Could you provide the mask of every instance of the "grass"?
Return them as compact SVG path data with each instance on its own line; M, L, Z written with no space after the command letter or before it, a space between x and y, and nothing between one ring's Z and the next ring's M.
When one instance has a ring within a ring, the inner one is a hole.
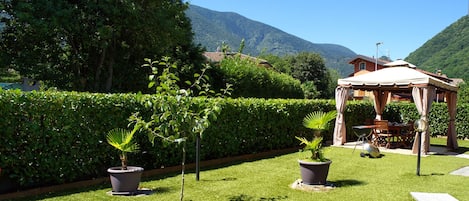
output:
M327 147L326 154L332 161L328 179L337 188L324 192L305 192L292 189L288 186L300 177L297 161L298 153L294 153L260 160L240 163L201 171L201 181L196 182L194 173L186 174L184 200L205 201L252 201L311 200L391 200L408 201L413 200L409 192L431 192L448 193L460 200L469 200L466 183L469 183L469 177L449 175L450 172L464 166L469 166L469 160L452 156L436 155L421 158L421 176L416 176L416 156L385 153L384 157L378 159L360 158L358 149L352 153L352 149L333 147ZM110 190L110 186L97 186L85 189L78 189L74 192L65 192L44 197L27 198L37 200L149 200L168 201L179 200L181 180L180 175L171 175L157 178L147 179L141 182L141 187L150 189L154 192L148 196L138 197L127 197L111 196L106 193ZM462 152L469 150L469 141L459 141ZM431 138L432 145L444 145L446 140Z

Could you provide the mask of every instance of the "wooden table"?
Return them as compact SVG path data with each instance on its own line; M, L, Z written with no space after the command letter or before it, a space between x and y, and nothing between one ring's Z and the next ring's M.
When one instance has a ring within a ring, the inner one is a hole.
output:
M352 127L354 130L355 135L358 137L358 142L360 139L364 140L368 138L369 136L373 134L373 129L377 128L379 126L375 125L355 125L357 126L352 126ZM356 133L359 132L361 133Z
M399 123L401 124L389 124L388 127L389 132L391 133L393 138L395 138L395 141L399 147L405 147L409 146L410 142L413 138L413 133L408 131L411 131L412 128L410 128L411 124L405 124Z
M388 130L392 133L397 135L402 133L403 128L405 130L409 128L410 124L389 124L388 126Z
M413 138L413 133L407 133L411 125L409 124L388 124L388 133L382 134L375 133L374 129L378 128L380 126L372 124L374 125L361 125L351 126L354 130L355 135L358 137L358 141L367 139L372 136L371 142L377 146L380 146L381 143L378 142L379 135L384 135L380 138L387 138L385 143L387 148L404 147L408 147Z

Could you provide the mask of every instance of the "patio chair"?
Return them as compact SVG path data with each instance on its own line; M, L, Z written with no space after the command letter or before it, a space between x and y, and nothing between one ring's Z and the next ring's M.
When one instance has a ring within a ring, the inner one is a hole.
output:
M377 146L383 146L387 148L390 148L391 146L391 140L393 136L393 134L389 132L388 124L388 120L374 120L374 125L375 123L376 127L377 128L373 129L373 135L374 139L373 140L373 144Z
M403 143L404 148L407 148L412 146L415 135L414 124L414 122L412 121L408 121L406 127L401 134L401 138L403 142L402 145Z

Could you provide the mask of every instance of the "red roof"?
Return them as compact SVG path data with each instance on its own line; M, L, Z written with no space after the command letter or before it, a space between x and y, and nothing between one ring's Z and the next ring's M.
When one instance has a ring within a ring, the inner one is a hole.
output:
M357 55L356 58L355 58L350 61L349 60L349 64L354 64L359 60L361 59L362 60L368 61L374 63L376 62L376 59L374 58L362 55ZM380 59L378 59L378 65L383 65L387 63L389 63L389 61Z

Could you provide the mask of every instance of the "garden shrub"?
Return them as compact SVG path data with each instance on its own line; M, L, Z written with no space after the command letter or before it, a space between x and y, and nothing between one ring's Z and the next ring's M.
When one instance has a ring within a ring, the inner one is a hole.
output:
M234 98L240 97L251 98L303 98L304 96L300 81L286 74L277 72L271 69L257 65L255 62L248 59L244 59L236 55L231 57L227 57L220 62L219 66L214 68L213 78L220 81L223 80L223 82L233 84L233 90L230 96ZM226 85L220 83L215 84L216 88L222 88Z

